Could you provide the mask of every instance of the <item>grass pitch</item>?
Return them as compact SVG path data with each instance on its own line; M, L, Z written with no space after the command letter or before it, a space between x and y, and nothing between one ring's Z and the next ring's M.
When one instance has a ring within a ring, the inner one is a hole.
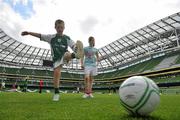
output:
M81 94L61 94L61 99L57 102L52 102L52 95L54 94L48 93L41 93L43 94L35 93L14 93L0 92L0 120L180 120L180 95L162 95L160 104L156 110L151 114L147 117L135 117L129 116L120 104L119 98L118 94L111 94L113 95L105 94L94 94L95 98L91 99L83 99Z

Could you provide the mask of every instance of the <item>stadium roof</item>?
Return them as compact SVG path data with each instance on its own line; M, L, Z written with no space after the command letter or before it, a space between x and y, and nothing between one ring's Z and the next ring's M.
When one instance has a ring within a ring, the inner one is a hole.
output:
M99 62L98 67L101 70L105 71L110 69L117 68L123 64L127 63L127 62L157 53L161 53L161 52L169 50L180 49L179 45L180 43L180 12L179 12L148 25L133 32L99 49L99 53L101 57L101 61ZM0 63L4 65L15 66L22 66L37 67L41 68L43 65L43 60L52 60L51 55L51 53L49 49L40 48L27 45L16 40L7 35L4 31L0 29ZM77 60L73 60L69 66L64 66L64 68L76 69L80 69L80 67Z

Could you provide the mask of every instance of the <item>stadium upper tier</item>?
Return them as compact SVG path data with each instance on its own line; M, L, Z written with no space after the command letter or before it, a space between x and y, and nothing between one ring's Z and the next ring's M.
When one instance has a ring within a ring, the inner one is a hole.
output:
M122 37L115 41L99 49L99 54L101 57L98 67L99 71L107 71L122 67L135 60L142 59L155 55L169 51L175 51L180 49L180 12L179 12L148 25L133 32L127 35ZM0 64L9 66L36 67L42 69L43 64L43 60L52 61L50 49L47 49L35 47L22 43L14 39L7 35L4 31L0 29ZM78 64L78 60L73 60L69 66L64 66L64 68L71 69L80 70L80 65Z

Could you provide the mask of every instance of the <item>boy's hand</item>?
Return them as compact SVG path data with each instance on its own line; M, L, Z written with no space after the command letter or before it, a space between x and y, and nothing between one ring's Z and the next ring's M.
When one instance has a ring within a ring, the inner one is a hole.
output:
M22 36L27 35L30 33L26 31L23 31L21 34Z

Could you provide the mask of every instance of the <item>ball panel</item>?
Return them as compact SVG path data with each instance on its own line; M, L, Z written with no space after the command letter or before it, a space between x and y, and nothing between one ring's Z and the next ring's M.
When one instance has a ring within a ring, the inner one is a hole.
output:
M151 86L151 88L152 86L154 90L155 88L159 93L159 88L158 87L154 81L146 77L144 77L149 83Z
M160 100L159 97L159 93L155 90L151 90L148 94L147 98L145 100L142 104L143 105L139 106L140 107L136 109L136 113L139 115L147 115L153 111L154 111L157 106L158 105Z
M130 108L120 99L121 103L120 101L121 104L129 114L134 114L134 111Z

